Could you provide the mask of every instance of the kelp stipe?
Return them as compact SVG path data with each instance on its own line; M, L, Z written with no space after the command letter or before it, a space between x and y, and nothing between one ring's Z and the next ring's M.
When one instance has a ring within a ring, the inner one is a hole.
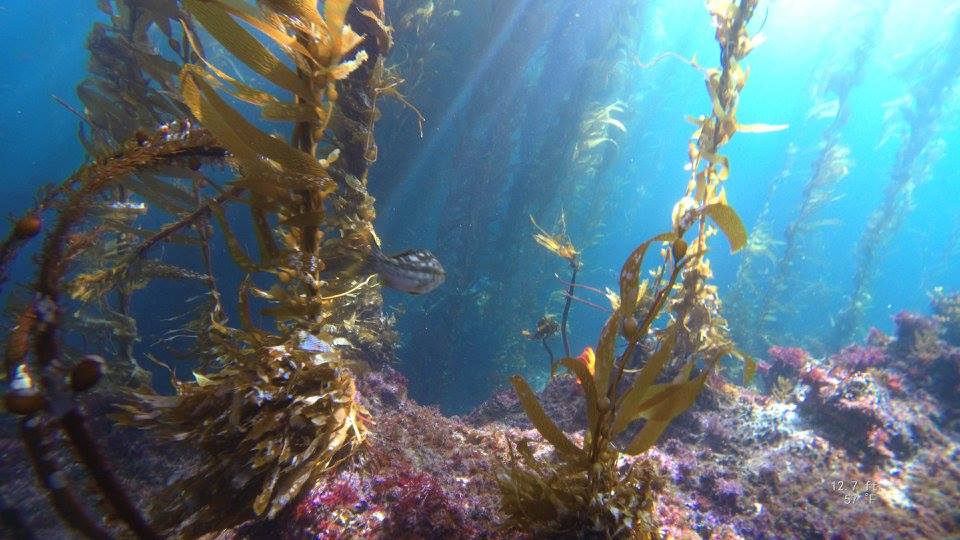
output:
M736 123L737 100L746 78L738 63L756 45L745 30L757 2L746 0L740 3L714 2L707 5L718 26L717 39L721 48L721 69L705 71L714 112L695 121L699 126L690 149L692 178L686 194L673 209L673 229L646 240L629 255L620 271L619 300L601 332L595 352L588 347L580 358L564 358L559 362L576 376L584 392L587 423L582 445L569 438L547 414L523 377L513 376L512 381L528 418L555 451L556 462L536 458L528 441L518 441L498 473L503 509L514 526L535 534L554 536L655 538L659 535L652 508L662 484L651 464L642 462L623 473L619 469L621 453L640 455L652 446L675 417L691 406L723 356L732 354L745 359L744 378L749 381L755 369L753 361L734 348L716 311L716 289L703 282L711 276L705 256L708 238L715 233L706 220L710 217L725 235L733 252L746 245L747 233L719 185L728 175L728 160L716 151L739 130L768 131L776 126L744 126ZM658 344L629 382L623 375L639 348L652 334ZM662 264L654 271L652 280L641 280L647 250L661 244ZM616 440L639 418L646 422L624 445ZM653 328L670 311L674 318L659 332ZM661 381L671 363L680 367L669 381ZM627 342L624 353L616 354L616 341L621 334ZM691 246L683 238L693 228L695 237ZM693 374L698 362L704 363L698 373Z
M133 504L103 456L96 441L86 426L86 418L76 396L93 386L101 376L104 362L97 357L84 357L67 370L62 339L65 308L64 279L82 251L85 241L78 241L74 232L87 217L98 196L114 187L127 176L185 157L225 156L225 149L217 146L208 132L196 129L179 140L154 139L147 145L134 140L122 150L85 166L55 189L47 191L36 208L26 213L30 219L55 204L59 211L54 225L45 238L40 257L35 297L21 313L7 339L4 370L11 385L4 402L8 411L22 416L21 435L38 476L48 490L54 507L69 526L91 537L102 538L111 535L86 510L70 486L51 453L48 431L56 426L63 430L114 513L140 537L151 538L158 536ZM25 240L22 225L11 233L11 239ZM79 238L96 234L101 231L79 234ZM39 228L30 227L30 233L39 233Z
M579 253L566 235L566 220L562 212L559 220L560 232L553 234L548 233L538 225L531 215L531 222L539 232L534 235L535 241L552 253L565 260L571 268L571 275L561 317L559 329L561 334L565 357L571 357L567 328L567 324L577 276L582 264ZM551 354L551 377L555 371L552 353Z
M904 134L881 203L871 214L857 247L857 259L849 301L837 316L830 342L831 347L835 349L850 341L858 331L862 331L863 320L871 298L870 292L878 259L890 238L899 228L912 206L913 190L932 176L932 165L943 156L945 143L939 138L941 117L954 82L960 75L960 64L954 60L960 55L960 16L955 16L949 36L931 51L923 55L915 69L910 71L920 74L918 80L912 87L909 98L899 104L909 130Z
M382 56L392 43L379 2L329 1L317 8L280 2L243 3L186 1L183 8L157 12L120 2L116 13L104 2L115 28L95 27L89 44L95 56L109 50L119 53L90 67L97 77L79 88L92 132L81 137L95 160L59 186L42 192L37 205L18 220L0 252L3 270L25 243L40 232L44 212L57 211L56 223L44 242L35 297L21 310L7 342L6 372L12 386L5 398L8 411L23 415L23 440L53 504L68 525L92 538L111 535L79 500L50 455L48 428L60 424L112 509L139 537L156 537L159 533L195 535L262 515L274 517L318 474L347 458L363 443L368 418L356 401L351 367L381 361L391 338L375 279L327 269L324 260L358 250L374 236L372 200L366 193L366 168L377 157L372 136L378 95L396 93L397 80L383 67ZM113 291L133 291L153 277L185 277L208 282L212 305L182 331L196 337L194 382L170 380L178 395L161 396L145 385L133 394L116 419L198 445L205 452L199 469L170 489L177 505L162 500L154 508L155 529L132 504L97 448L74 396L96 382L104 362L91 355L64 367L63 334L68 293L82 306ZM215 217L235 264L247 274L237 292L240 329L230 327L220 311L204 219ZM295 94L291 103L232 78L207 61L192 24L196 20L260 76ZM222 98L220 89L259 107L265 118L295 122L292 146L257 129ZM155 245L182 240L202 246L205 274L146 259ZM173 215L173 221L156 231L144 231L103 213L147 211L145 204L127 198L132 193ZM226 204L248 204L259 251L254 257L243 249L221 207ZM82 267L68 291L63 278L91 254L83 251L99 238L116 234L116 248L94 268ZM132 73L147 80L115 115L105 106L121 89L110 84ZM197 173L204 163L229 163L240 178L224 188ZM147 30L156 25L183 66L153 53ZM295 73L236 21L240 20L276 44L298 68ZM271 303L259 310L277 329L263 330L253 323L258 300ZM277 282L266 291L254 285L253 273L273 275ZM174 117L152 135L139 129ZM199 224L199 239L185 233ZM193 179L192 190L176 180Z
M373 201L366 192L366 169L376 156L371 133L376 116L376 96L393 83L385 82L382 56L392 44L376 2L329 1L318 8L279 2L261 2L259 9L242 3L186 1L184 8L239 60L267 80L293 93L294 101L284 101L225 74L210 61L185 65L180 73L182 99L196 119L208 127L229 148L241 175L232 185L245 191L258 248L254 255L244 249L222 211L212 209L234 261L246 274L238 289L240 329L212 321L211 344L220 369L196 374L194 383L173 381L179 393L174 399L142 390L119 417L125 423L156 430L178 440L188 440L204 449L204 465L171 489L172 500L159 506L158 522L164 529L192 535L231 526L258 516L274 518L318 475L354 454L364 442L368 417L357 402L351 367L361 367L366 345L389 337L380 310L379 292L373 279L327 268L329 261L364 249L372 239ZM221 96L222 91L259 108L263 118L294 123L290 145L259 130ZM298 70L293 71L239 23L244 21L286 54ZM276 322L276 330L260 329L254 322L254 306L265 301L261 314ZM267 273L277 280L268 290L254 285L253 275ZM219 495L226 491L235 494L230 500ZM353 29L364 28L365 38Z

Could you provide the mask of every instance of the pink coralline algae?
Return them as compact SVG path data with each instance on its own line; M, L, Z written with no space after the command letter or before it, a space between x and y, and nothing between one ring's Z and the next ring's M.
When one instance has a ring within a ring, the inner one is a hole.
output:
M836 354L831 359L834 364L847 370L855 372L865 370L871 367L881 366L887 363L890 359L885 348L874 346L849 345Z
M468 499L463 493L449 493L430 475L408 471L401 472L378 478L374 481L375 504L379 503L390 502L389 511L384 517L383 528L390 532L391 538L470 538L478 535L470 521L469 513L484 512L484 508L472 508Z
M652 450L640 457L622 457L625 466L639 459L654 460L665 482L652 511L664 538L951 538L960 527L955 506L960 497L960 463L957 459L956 427L960 419L957 387L960 383L960 350L923 332L937 326L919 315L900 314L896 341L875 331L865 344L856 344L820 359L797 347L771 347L768 356L770 371L757 377L789 379L791 390L767 394L712 378L692 409L677 418ZM270 522L253 521L244 527L222 532L217 538L338 539L525 539L523 532L505 529L493 463L509 455L506 440L528 439L536 456L548 458L553 450L531 425L511 388L498 393L467 418L447 417L436 408L420 406L408 399L404 377L389 368L362 376L356 384L363 403L375 421L364 450L320 478L286 511ZM121 476L146 498L190 466L189 458L148 443L144 436L94 425L107 443L104 447L119 458ZM67 537L63 530L48 530L41 517L51 515L48 501L24 472L30 463L14 440L15 426L0 426L0 459L10 466L0 474L6 496L21 502L40 538ZM538 398L574 444L583 445L583 389L571 375L553 377ZM925 350L931 360L925 363L916 354L917 339L937 348ZM836 486L861 485L857 493Z
M895 353L904 358L922 363L929 363L937 358L942 348L939 338L940 326L936 319L905 311L901 311L895 315L893 319L897 327L896 340L893 344Z
M778 365L783 366L795 372L801 371L807 364L810 359L810 355L803 348L791 347L773 346L768 349L768 355L773 361L775 366Z

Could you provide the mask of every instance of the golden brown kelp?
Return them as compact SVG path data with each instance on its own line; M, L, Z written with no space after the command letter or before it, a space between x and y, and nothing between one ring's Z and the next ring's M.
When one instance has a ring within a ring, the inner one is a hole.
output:
M577 274L581 267L580 254L570 241L566 234L566 225L565 216L561 214L559 232L552 234L548 233L537 225L531 216L531 220L539 232L534 235L534 240L549 251L567 262L571 271L571 275L559 327L561 334L565 356L570 358L571 354L567 332L567 324L575 287ZM551 353L551 377L556 371Z
M183 66L180 95L196 120L207 126L230 151L240 175L230 186L244 189L256 248L251 252L241 243L235 227L218 207L211 207L234 263L245 273L238 290L238 329L211 320L210 355L220 368L195 373L195 382L173 381L177 396L159 396L144 388L119 419L200 446L204 457L202 467L178 483L157 506L158 522L164 530L192 535L227 527L258 516L274 518L317 476L357 451L366 434L364 413L357 403L350 368L372 359L366 346L388 336L375 280L328 264L361 254L373 239L373 202L366 191L366 169L375 156L372 137L376 98L386 84L380 59L391 44L379 3L328 1L319 7L266 1L257 6L242 3L186 1L183 8L231 54L264 79L292 93L293 100L285 100L225 73L210 59ZM226 100L223 93L257 107L264 118L293 124L290 144L263 132ZM271 330L257 325L258 316L274 326ZM291 69L273 50L279 50L296 68ZM260 286L266 275L275 277L268 287ZM353 24L367 32L363 38L353 29ZM235 495L228 499L221 497L228 490Z
M73 395L90 387L100 375L104 361L89 355L64 368L65 317L71 297L85 303L125 286L127 293L147 285L153 277L184 277L213 283L214 272L238 266L245 275L236 291L238 328L229 327L219 309L207 309L205 325L191 321L182 331L197 337L194 353L199 369L190 383L170 378L177 395L163 397L145 385L132 394L117 419L200 447L203 464L169 491L177 504L158 503L153 514L164 533L193 535L280 512L319 474L350 456L364 442L366 418L356 401L351 367L359 367L385 327L375 278L329 268L326 262L354 256L374 237L372 202L366 192L366 167L373 159L372 123L377 119L376 97L395 86L378 61L391 44L380 4L331 0L317 7L285 2L187 2L157 14L140 6L117 3L113 23L131 22L133 33L97 26L90 42L97 55L116 48L134 61L93 63L92 69L118 85L94 79L97 91L81 92L94 133L86 144L97 159L55 189L47 191L4 246L10 254L41 227L32 217L52 208L59 212L43 247L35 298L22 312L8 341L7 368L13 390L6 395L8 410L26 415L23 437L61 515L72 526L95 538L107 535L61 481L44 443L50 420L57 420L115 513L141 538L156 535L125 495L89 435ZM222 72L204 53L191 22L198 22L229 52L259 76L294 95L290 101ZM155 245L185 239L202 247L201 272L145 258ZM128 195L132 193L173 216L161 229L149 232L117 218L114 213L147 209ZM294 124L291 145L261 130L234 108L235 99L257 106L265 119ZM104 121L95 104L123 90L122 78L150 72L151 81L122 96L134 103ZM247 252L221 206L228 202L248 206L257 252ZM157 64L145 52L149 27L156 24L185 64ZM154 84L172 102L178 118L150 135L128 122L155 124L161 106L151 101ZM204 218L214 216L232 260L222 265L211 260ZM210 158L230 165L237 178L224 188L196 172ZM117 233L123 241L94 248L97 238ZM121 145L111 145L126 129L133 135ZM63 284L67 276L76 276L68 291ZM365 30L364 38L351 29L349 23ZM195 236L187 232L198 225L205 231ZM370 70L357 70L370 60Z
M57 202L57 217L43 244L33 299L20 315L7 339L4 370L11 385L4 402L8 411L23 416L21 423L22 437L37 473L50 494L54 507L71 527L93 537L105 537L109 535L84 509L50 454L48 431L57 426L64 431L112 512L141 538L157 537L123 489L86 426L86 418L77 401L77 395L95 385L103 373L104 361L101 357L87 356L76 361L69 370L65 366L62 325L67 302L63 297L63 283L79 253L72 244L74 233L86 218L97 197L113 188L124 178L139 171L156 167L173 160L211 155L223 158L224 150L215 145L208 131L195 130L176 140L153 139L149 145L133 140L121 150L83 167L52 192L63 198Z
M528 441L518 442L509 462L503 464L497 477L503 494L503 508L514 525L535 534L554 536L654 538L659 536L653 506L662 485L650 463L640 462L622 472L619 466L621 453L636 455L650 449L673 419L691 406L724 355L741 355L726 337L715 289L704 282L711 276L704 256L713 227L706 224L708 216L721 229L734 252L747 244L746 230L728 203L719 184L727 178L729 163L717 150L739 130L767 130L738 124L735 117L739 94L745 81L739 62L755 45L745 30L756 4L752 0L738 3L714 2L708 6L718 26L717 39L721 48L721 68L705 71L714 112L700 118L690 153L692 176L686 195L674 208L671 231L649 238L628 256L619 274L619 296L599 338L595 352L588 348L580 358L564 358L559 362L575 375L584 391L587 423L582 445L573 441L551 420L524 379L516 375L512 380L528 417L546 441L555 448L555 462L535 458ZM658 344L630 381L624 375L642 344L651 338ZM662 262L651 274L653 279L642 279L647 251L660 244ZM646 420L624 446L616 441L634 421ZM657 332L653 325L671 311L674 315L666 328ZM749 380L755 368L747 357L743 375ZM669 381L663 380L667 366L680 366ZM622 354L616 354L617 339L622 335L627 344ZM689 230L695 237L691 246L683 239ZM694 375L699 361L703 367Z
M735 348L728 334L727 324L721 313L721 303L716 286L708 284L713 274L706 256L708 238L717 232L705 222L708 213L690 214L696 208L714 208L713 217L730 239L731 246L737 249L747 242L745 229L727 227L736 216L729 214L723 184L730 174L728 159L718 151L737 132L761 133L786 129L784 125L751 124L745 125L738 122L737 115L739 96L748 76L739 62L763 40L762 36L750 37L745 26L756 6L755 0L744 0L738 4L721 1L708 3L708 8L717 26L716 38L721 48L720 67L705 70L707 89L713 105L711 115L689 119L699 127L694 133L688 150L690 175L685 196L676 203L673 210L675 227L694 217L698 222L697 235L690 248L693 259L684 273L682 292L671 302L670 311L679 324L677 354L682 358L699 356L716 361L727 354L742 357L747 363L746 369L752 370L752 361Z
M87 271L78 276L70 293L81 302L69 324L82 329L86 337L100 336L101 352L111 359L110 378L121 382L131 372L144 374L134 356L134 342L140 340L133 315L139 304L134 301L135 291L145 288L153 278L182 279L202 282L207 291L192 309L195 322L220 316L219 296L209 262L210 242L206 213L194 216L188 224L194 228L196 235L181 227L180 234L159 236L168 243L196 245L203 264L183 266L191 257L180 258L179 265L155 260L135 245L157 232L141 226L139 216L165 214L166 219L181 221L206 204L203 199L216 189L200 169L205 160L195 158L169 162L161 167L127 177L112 190L112 200L101 201L90 219L103 229L102 241L84 250L80 264ZM125 141L135 139L139 145L153 136L152 129L159 125L157 136L176 139L191 129L188 109L175 98L180 67L197 56L183 28L192 29L193 24L176 3L144 3L119 0L99 4L109 18L108 24L95 24L86 41L90 54L89 75L77 88L89 132L81 130L81 141L90 155L95 157ZM203 340L202 330L196 337Z
M931 176L931 165L942 156L943 146L938 142L942 112L946 100L956 79L960 74L960 64L954 60L960 53L960 15L952 23L950 36L925 55L919 64L909 72L918 78L910 91L910 97L901 108L908 130L903 136L881 203L870 216L857 248L857 256L852 289L847 306L838 314L830 345L837 348L850 341L862 328L864 316L871 299L870 291L878 260L886 244L898 229L911 209L913 190Z

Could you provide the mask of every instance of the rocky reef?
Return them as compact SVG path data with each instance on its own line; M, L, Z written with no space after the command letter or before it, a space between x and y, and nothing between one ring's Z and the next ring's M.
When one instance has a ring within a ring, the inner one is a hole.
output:
M896 334L889 337L874 329L865 343L850 345L827 358L815 358L799 348L773 347L760 365L758 386L768 387L764 392L713 378L692 409L677 418L654 449L639 457L621 457L621 467L640 461L658 470L660 491L655 512L661 534L670 538L831 538L946 538L960 530L960 450L957 445L957 387L960 382L960 349L942 339L937 318L902 312L895 317ZM435 408L420 406L407 398L405 377L388 368L358 378L358 394L376 422L364 452L326 476L273 521L253 521L219 534L216 538L523 538L523 533L505 528L495 475L495 461L508 453L507 440L529 439L535 454L549 459L552 449L532 426L512 389L503 389L466 417L446 417ZM135 430L109 426L105 422L93 426L120 469L118 473L139 496L145 498L197 465L191 458L154 444ZM43 537L62 536L39 488L35 485L12 429L5 425L0 443L7 500L16 500L32 531ZM559 375L538 395L545 409L575 442L581 439L583 389L571 375ZM99 410L109 406L103 397L91 396L85 406Z

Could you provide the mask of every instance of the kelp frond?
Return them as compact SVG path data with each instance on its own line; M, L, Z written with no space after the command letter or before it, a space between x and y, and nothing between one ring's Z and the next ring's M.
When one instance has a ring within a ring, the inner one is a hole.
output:
M559 232L553 234L549 233L537 224L532 215L530 220L538 232L534 236L535 241L552 253L566 260L572 265L576 264L579 253L566 235L566 220L562 213L558 223Z
M742 127L735 118L737 100L747 76L737 63L760 41L747 35L746 27L757 1L743 0L739 3L714 1L707 5L717 24L717 38L721 48L721 68L705 71L714 112L697 120L696 143L690 144L691 178L686 194L673 208L671 230L642 242L626 259L619 274L619 295L611 294L614 311L601 330L595 351L588 348L580 358L565 357L558 362L574 374L583 389L586 423L582 445L567 436L547 414L527 382L517 375L511 379L527 416L546 442L555 448L555 462L536 458L525 440L517 443L509 461L501 464L497 478L503 494L503 508L514 525L536 534L556 535L571 534L611 537L652 538L659 536L651 508L661 484L646 461L620 475L620 454L638 455L652 447L674 419L692 405L723 357L731 354L744 360L744 379L749 381L755 369L752 359L738 351L726 334L725 322L720 316L716 287L705 283L712 276L706 256L708 238L719 231L706 223L709 217L736 252L748 244L747 232L720 185L729 175L729 161L717 151L737 131L771 131L769 126ZM651 272L652 280L643 280L645 258L653 246L660 246L661 265ZM563 243L540 228L537 241L556 254ZM616 442L639 420L643 425L628 436L626 444ZM641 343L656 342L656 349L644 355ZM627 367L639 356L644 363L637 369ZM618 355L617 340L622 335L626 348ZM684 237L693 230L694 240L689 246ZM654 329L670 313L663 330ZM667 368L677 369L668 378Z
M71 370L63 344L68 324L78 329L110 329L130 362L137 323L129 314L131 295L157 278L192 279L204 283L203 301L187 315L195 319L163 335L160 344L185 336L193 340L194 381L171 380L178 395L161 397L145 386L130 394L118 420L196 444L203 450L201 465L169 490L176 503L158 504L154 518L164 534L198 535L255 517L275 517L321 474L361 448L369 421L356 399L352 370L389 355L392 339L375 279L326 268L331 255L360 251L373 237L374 201L366 191L366 168L376 155L372 132L378 113L374 94L400 95L381 64L391 42L381 3L362 0L314 2L189 0L170 6L117 1L101 3L113 26L96 25L90 37L93 76L78 89L91 131L80 136L94 160L57 187L42 193L35 208L19 219L0 248L0 281L21 246L42 231L44 214L57 213L40 253L35 299L20 308L6 355L7 376L20 382L14 400L24 418L24 442L35 451L34 466L42 479L61 474L41 446L49 424L64 429L112 510L140 538L160 535L134 506L98 452L73 395L96 383L79 384L74 372L81 367L101 375L93 354L77 360ZM245 273L236 292L238 328L230 327L221 305L209 240L215 229L207 220L212 213L232 257L224 263ZM281 92L262 90L219 69L205 51L194 24L200 24L228 53ZM47 486L65 522L89 537L108 536L67 486ZM148 257L153 247L168 241L200 248L199 268ZM288 143L259 128L236 107L236 100L256 105L264 119L293 123L293 139ZM257 244L250 250L239 241L221 206L228 202L247 208ZM223 187L199 172L210 160L229 167L235 180ZM168 215L160 229L141 229L135 219L155 209ZM155 27L167 40L164 54L154 48ZM275 282L263 286L264 274ZM257 327L265 319L273 328Z
M357 451L366 436L366 411L356 403L353 377L334 353L305 350L299 333L252 343L243 341L244 333L222 328L213 335L224 356L232 359L218 371L195 375L195 382L177 382L177 396L162 396L145 389L136 393L137 406L127 405L117 417L120 423L157 430L173 440L189 441L217 459L206 460L200 470L171 486L171 499L157 502L162 528L193 532L223 528L257 516L273 517L319 475ZM230 505L210 505L224 493L232 493ZM206 419L202 424L195 423L197 416Z

